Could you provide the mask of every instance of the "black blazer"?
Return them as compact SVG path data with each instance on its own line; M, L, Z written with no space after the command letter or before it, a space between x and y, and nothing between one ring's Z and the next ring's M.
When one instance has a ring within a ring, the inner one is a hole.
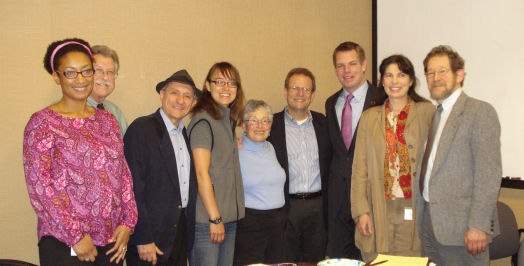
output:
M182 209L176 158L170 138L165 125L158 109L156 112L150 115L138 118L129 126L124 137L124 149L126 158L133 177L133 185L138 211L138 219L137 224L129 242L129 252L136 252L136 246L153 242L164 252L163 257L168 258L172 250ZM194 165L188 138L184 129L184 137L191 159L188 204L185 211L186 218L188 245L188 252L191 248L194 238L196 196L197 186Z
M349 150L347 150L342 137L335 110L335 106L337 99L342 91L341 89L327 99L325 104L326 114L326 118L328 126L329 139L333 148L333 153L329 173L330 181L329 179L328 197L329 214L332 219L337 218L347 222L351 221L350 200L350 189L351 183L352 165L355 146L355 142L357 135L357 131L355 131ZM387 95L380 89L368 83L369 85L364 104L363 111L373 106L382 105Z
M319 155L319 159L321 179L321 189L323 197L323 209L325 221L325 225L327 226L327 199L328 177L331 154L331 145L328 138L326 119L324 115L318 112L310 111L312 116L314 128L317 140ZM285 129L284 111L274 114L273 122L268 140L274 147L278 161L286 173L286 178L284 190L286 203L286 206L289 206L289 170Z

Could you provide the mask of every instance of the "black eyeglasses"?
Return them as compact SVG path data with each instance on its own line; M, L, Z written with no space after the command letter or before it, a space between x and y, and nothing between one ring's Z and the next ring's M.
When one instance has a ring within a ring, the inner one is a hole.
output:
M217 86L219 87L223 87L227 84L228 87L232 88L236 88L237 86L237 82L235 81L227 81L227 82L223 80L218 79L220 80L209 80L212 82Z
M66 78L71 79L76 79L79 73L80 74L85 78L93 76L95 71L92 69L85 69L87 70L79 71L80 72L74 71L69 71L59 72L57 73L62 73Z

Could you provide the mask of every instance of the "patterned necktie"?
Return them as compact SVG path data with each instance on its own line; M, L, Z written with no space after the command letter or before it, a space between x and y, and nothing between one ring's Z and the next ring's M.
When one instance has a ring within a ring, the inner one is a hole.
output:
M435 136L438 129L439 124L441 117L442 111L443 109L441 104L439 104L436 111L433 116L431 126L429 130L427 144L426 142L426 147L422 162L421 169L419 187L421 195L423 192L424 186L424 182L426 174L427 166L429 158L433 145Z
M99 103L98 105L97 103L97 108L103 110L105 110L105 108L103 104L104 103Z
M350 94L346 97L346 101L342 112L341 120L341 129L342 137L347 149L349 150L350 144L351 146L352 136L352 108L350 102L352 100L354 96Z

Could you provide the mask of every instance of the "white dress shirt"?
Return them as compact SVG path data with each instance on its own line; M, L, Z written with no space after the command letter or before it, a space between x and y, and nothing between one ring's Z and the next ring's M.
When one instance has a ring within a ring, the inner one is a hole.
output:
M453 107L461 93L463 89L458 88L446 99L442 103L442 108L443 108L437 131L435 135L433 144L428 160L426 175L424 179L423 199L427 202L429 202L429 190L428 188L434 161L435 159L439 143L442 132L448 119Z

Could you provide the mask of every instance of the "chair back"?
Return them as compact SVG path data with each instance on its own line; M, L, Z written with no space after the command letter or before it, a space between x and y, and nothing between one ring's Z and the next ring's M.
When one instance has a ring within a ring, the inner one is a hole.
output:
M490 244L489 247L490 260L503 258L511 256L518 252L520 242L517 224L516 219L513 212L509 206L499 201L498 200L497 205L498 216L500 227L500 235L496 236Z
M0 266L37 266L37 265L30 263L22 261L17 260L5 259L0 259Z
M523 240L520 245L519 252L518 250L518 255L513 257L512 259L513 265L524 266L524 240Z

